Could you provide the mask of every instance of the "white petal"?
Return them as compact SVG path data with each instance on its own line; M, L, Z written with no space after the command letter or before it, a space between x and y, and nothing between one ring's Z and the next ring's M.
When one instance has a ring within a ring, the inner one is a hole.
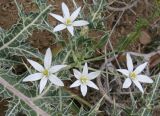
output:
M138 87L141 92L144 93L143 89L139 81L137 80L133 80L134 84Z
M73 69L74 76L78 79L82 76L81 72L77 71L79 70Z
M127 58L126 56L127 62L127 66L129 71L132 72L133 70L133 64L130 54L127 53Z
M67 26L68 31L70 32L73 37L74 35L74 30L73 26Z
M23 79L23 82L32 81L36 81L41 79L43 75L40 73L34 73L36 74L32 74Z
M92 81L88 81L87 85L92 88L99 90L100 89L96 86L98 85L95 85Z
M137 80L144 83L153 83L153 80L147 76L145 75L137 75Z
M64 86L64 84L57 76L53 75L52 74L49 78L50 81L54 84L58 86Z
M67 5L63 2L62 5L62 10L64 18L66 18L70 17L70 13Z
M128 78L124 81L123 86L123 88L128 88L131 84L132 82L130 78Z
M60 24L56 26L53 31L54 32L60 31L66 28L66 25L62 24Z
M48 69L51 67L52 59L52 53L50 48L48 48L45 55L44 60L44 66L47 70Z
M71 88L76 87L81 85L80 81L78 80L77 80L69 87Z
M49 72L54 73L55 73L61 70L61 69L66 67L68 65L54 65L56 66L52 66L49 70Z
M82 95L85 96L87 92L87 86L85 85L81 85L81 87L80 87Z
M75 21L72 23L74 27L75 26L84 26L89 24L89 22L82 20L78 20L80 21Z
M129 77L129 71L125 69L117 69L117 71L128 77Z
M45 87L47 83L47 78L45 77L43 77L40 82L40 94L42 92Z
M78 16L81 9L81 7L80 7L74 11L71 15L71 20L74 21Z
M98 76L99 76L101 72L99 71L95 71L97 72L92 72L87 75L87 76L90 80L94 79Z
M28 59L27 60L34 68L35 69L40 72L42 72L44 70L43 66L36 62L32 60Z
M149 62L146 62L142 64L137 67L134 72L137 74L139 74L144 70L148 63Z
M56 14L50 13L49 13L51 16L63 23L64 23L64 18L61 16Z
M85 65L84 64L82 75L83 75L87 76L88 74L88 66L86 62Z

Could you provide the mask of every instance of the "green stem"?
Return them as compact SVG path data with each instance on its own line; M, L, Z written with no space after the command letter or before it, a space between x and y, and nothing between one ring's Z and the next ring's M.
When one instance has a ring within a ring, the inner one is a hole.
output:
M71 52L71 49L67 54L63 62L61 63L64 64L65 63L69 56Z
M154 96L157 89L160 78L160 75L159 75L156 82L153 92L149 101L147 105L147 106L151 106L150 105L152 101ZM148 108L144 108L143 112L142 112L141 116L144 116L147 109Z
M94 21L97 15L101 8L103 4L103 0L101 0L98 10L96 11L92 19L92 23Z
M92 58L82 61L82 63L94 61L96 61L100 60L105 59L105 57L112 55L113 55L117 52L115 51L113 52L111 52L104 55L99 56Z
M62 91L60 87L59 90L59 96L60 108L60 112L62 112Z
M68 93L75 99L81 103L89 107L90 109L92 106L92 105L82 98L78 96L66 88L63 88L63 90L64 90Z
M49 90L51 88L52 84L51 82L48 87L39 95L31 99L34 101L35 101L42 98Z

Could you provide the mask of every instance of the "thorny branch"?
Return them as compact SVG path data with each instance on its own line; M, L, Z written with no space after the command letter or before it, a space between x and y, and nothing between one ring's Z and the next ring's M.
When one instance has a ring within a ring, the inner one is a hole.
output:
M0 78L0 84L2 85L12 93L27 104L29 106L38 114L36 115L43 116L49 116L49 114L44 111L38 107L38 106L34 104L32 100L23 94L11 85L1 77Z

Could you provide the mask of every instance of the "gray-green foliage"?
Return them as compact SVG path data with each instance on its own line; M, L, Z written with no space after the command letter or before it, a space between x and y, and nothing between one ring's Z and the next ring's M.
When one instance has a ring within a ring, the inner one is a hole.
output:
M43 4L38 0L39 1L35 1L38 5L39 3L39 12L35 13L31 13L27 15L23 14L23 17L20 16L22 16L22 12L20 7L18 7L19 15L19 22L18 20L17 24L13 25L12 28L7 31L3 30L0 33L0 54L1 66L1 70L2 70L0 74L3 75L9 76L11 74L12 76L12 66L15 65L23 64L22 59L22 58L31 57L41 58L42 55L38 52L35 48L31 47L27 40L28 36L32 34L32 32L34 29L38 29L38 26L36 25L43 24L43 18L41 17L46 17L47 13L48 12L49 12L51 6L46 6L43 2ZM15 74L12 78L16 78ZM3 71L6 71L4 74ZM18 4L15 0L16 3Z
M19 15L19 20L12 28L7 31L3 30L1 30L0 39L0 61L1 61L0 65L1 67L0 72L0 76L6 80L12 85L24 94L29 97L34 97L38 95L38 83L32 83L31 85L25 84L27 83L22 83L22 79L27 75L29 74L28 72L24 72L23 74L18 75L13 73L14 66L18 65L23 64L23 58L29 58L33 57L41 59L42 55L35 48L31 47L27 40L28 36L32 35L33 30L37 29L41 29L38 27L41 25L45 25L44 18L47 17L48 12L50 12L51 5L47 6L44 0L40 0L34 1L37 5L39 10L36 12L28 14L23 13L23 8L15 1L17 7ZM14 96L2 86L0 86L1 96L2 97L6 99L8 99L9 104L6 113L7 116L12 116L17 115L18 112L23 112L29 116L29 115L34 116L32 115L36 115L34 111L23 102L18 97ZM51 107L58 106L58 97L48 97L50 98L36 101L36 104L40 107L44 109L51 114L55 113L56 111ZM51 87L51 93L57 93L55 89ZM66 97L67 99L67 94ZM51 105L54 104L53 106Z
M6 30L1 29L0 32L0 76L29 98L33 98L33 102L39 107L53 116L58 115L68 115L79 114L79 115L83 114L85 110L78 108L71 98L71 95L62 89L58 89L53 86L47 85L51 87L50 88L45 96L39 96L38 87L39 82L25 83L22 82L22 79L31 73L35 72L25 64L25 58L36 58L42 60L44 56L36 49L31 46L28 41L28 37L32 35L33 30L49 30L52 34L52 28L46 21L48 14L51 10L52 6L51 5L47 5L45 0L35 0L31 1L38 5L38 11L27 14L23 11L23 7L15 0L14 1L16 4L18 11L19 19L17 23L10 28L12 29ZM59 62L60 63L65 60L66 54L70 52L74 56L75 54L76 60L72 57L69 61L70 63L83 61L86 58L92 57L94 52L93 48L93 42L89 39L84 37L80 37L71 41L76 45L67 45L63 40L57 40L57 42L62 43L66 47L56 56L54 56L55 61L54 62L55 64ZM3 98L8 100L8 109L6 112L6 116L16 116L20 111L28 116L34 116L37 114L33 110L16 96L15 96L0 84L0 96ZM14 73L14 67L20 64L19 69L23 65L25 65L28 71L23 72L19 74ZM64 78L69 81L69 75L67 71L57 75ZM83 52L81 50L84 46ZM81 49L77 48L81 46ZM79 53L76 56L75 53ZM72 48L72 53L71 51Z
M26 66L25 62L26 58L36 58L42 61L43 59L43 54L39 53L39 51L31 46L28 41L28 37L31 36L34 30L46 30L50 32L56 36L56 42L62 44L63 48L57 55L53 55L55 64L65 62L68 64L70 69L73 67L80 67L83 62L90 61L102 60L106 55L111 56L113 51L104 55L96 57L95 53L97 49L103 48L108 41L109 37L108 32L104 30L105 28L102 21L101 12L104 12L105 8L107 5L106 1L101 0L101 4L98 4L93 7L89 7L91 16L94 15L90 23L89 28L93 28L104 32L105 33L102 38L98 38L98 42L93 40L93 38L82 36L77 33L76 37L69 37L69 43L66 43L60 35L58 36L52 32L53 28L48 24L46 20L49 12L51 12L52 6L46 4L46 0L35 0L31 1L38 5L38 11L27 14L25 14L22 5L19 4L14 0L18 9L19 19L17 23L13 25L11 29L7 30L0 29L0 76L8 82L25 95L32 99L35 104L39 107L53 116L57 115L62 115L69 116L76 115L81 116L96 115L99 110L103 97L99 101L95 106L87 105L78 106L75 101L75 99L78 101L83 101L79 97L69 91L62 88L57 89L54 85L50 86L48 82L46 89L50 87L47 93L43 96L39 95L39 82L23 83L22 80L28 75L35 72L32 68ZM143 101L144 105L143 104L141 108L137 108L138 106L136 101L138 96L130 95L132 104L128 105L129 107L120 110L114 107L110 107L105 111L117 116L122 111L129 115L137 115L141 114L141 116L151 115L151 111L155 101L159 102L158 97L160 97L156 93L160 84L159 77L155 76L155 82L150 89L151 91L153 88L153 92L148 92L148 95L139 97L139 99ZM17 97L15 96L4 87L0 84L0 97L8 100L8 109L6 112L6 116L16 116L20 112L22 112L28 116L36 116L36 113L27 105ZM141 29L149 23L144 20L139 20L136 26L135 31L128 36L125 41L121 42L118 51L124 50L139 34ZM18 65L25 65L28 70L20 74L14 74L14 68ZM69 78L71 77L70 70L66 70L58 74L59 77L62 77L63 80L68 80L73 81ZM90 106L90 110L88 107L85 106ZM67 55L68 59L65 59ZM75 30L78 32L80 30Z

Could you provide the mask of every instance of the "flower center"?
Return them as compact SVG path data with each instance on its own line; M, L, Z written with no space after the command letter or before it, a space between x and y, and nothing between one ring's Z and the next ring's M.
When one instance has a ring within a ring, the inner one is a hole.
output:
M136 75L137 76L135 72L131 72L129 76L131 77L129 78L136 79Z
M66 19L66 25L71 25L72 22L71 19L67 18L69 19Z
M82 84L86 84L88 81L89 80L88 77L84 76L83 76L79 78L81 79L80 80Z
M42 75L49 76L49 72L46 68L42 73L44 74Z

